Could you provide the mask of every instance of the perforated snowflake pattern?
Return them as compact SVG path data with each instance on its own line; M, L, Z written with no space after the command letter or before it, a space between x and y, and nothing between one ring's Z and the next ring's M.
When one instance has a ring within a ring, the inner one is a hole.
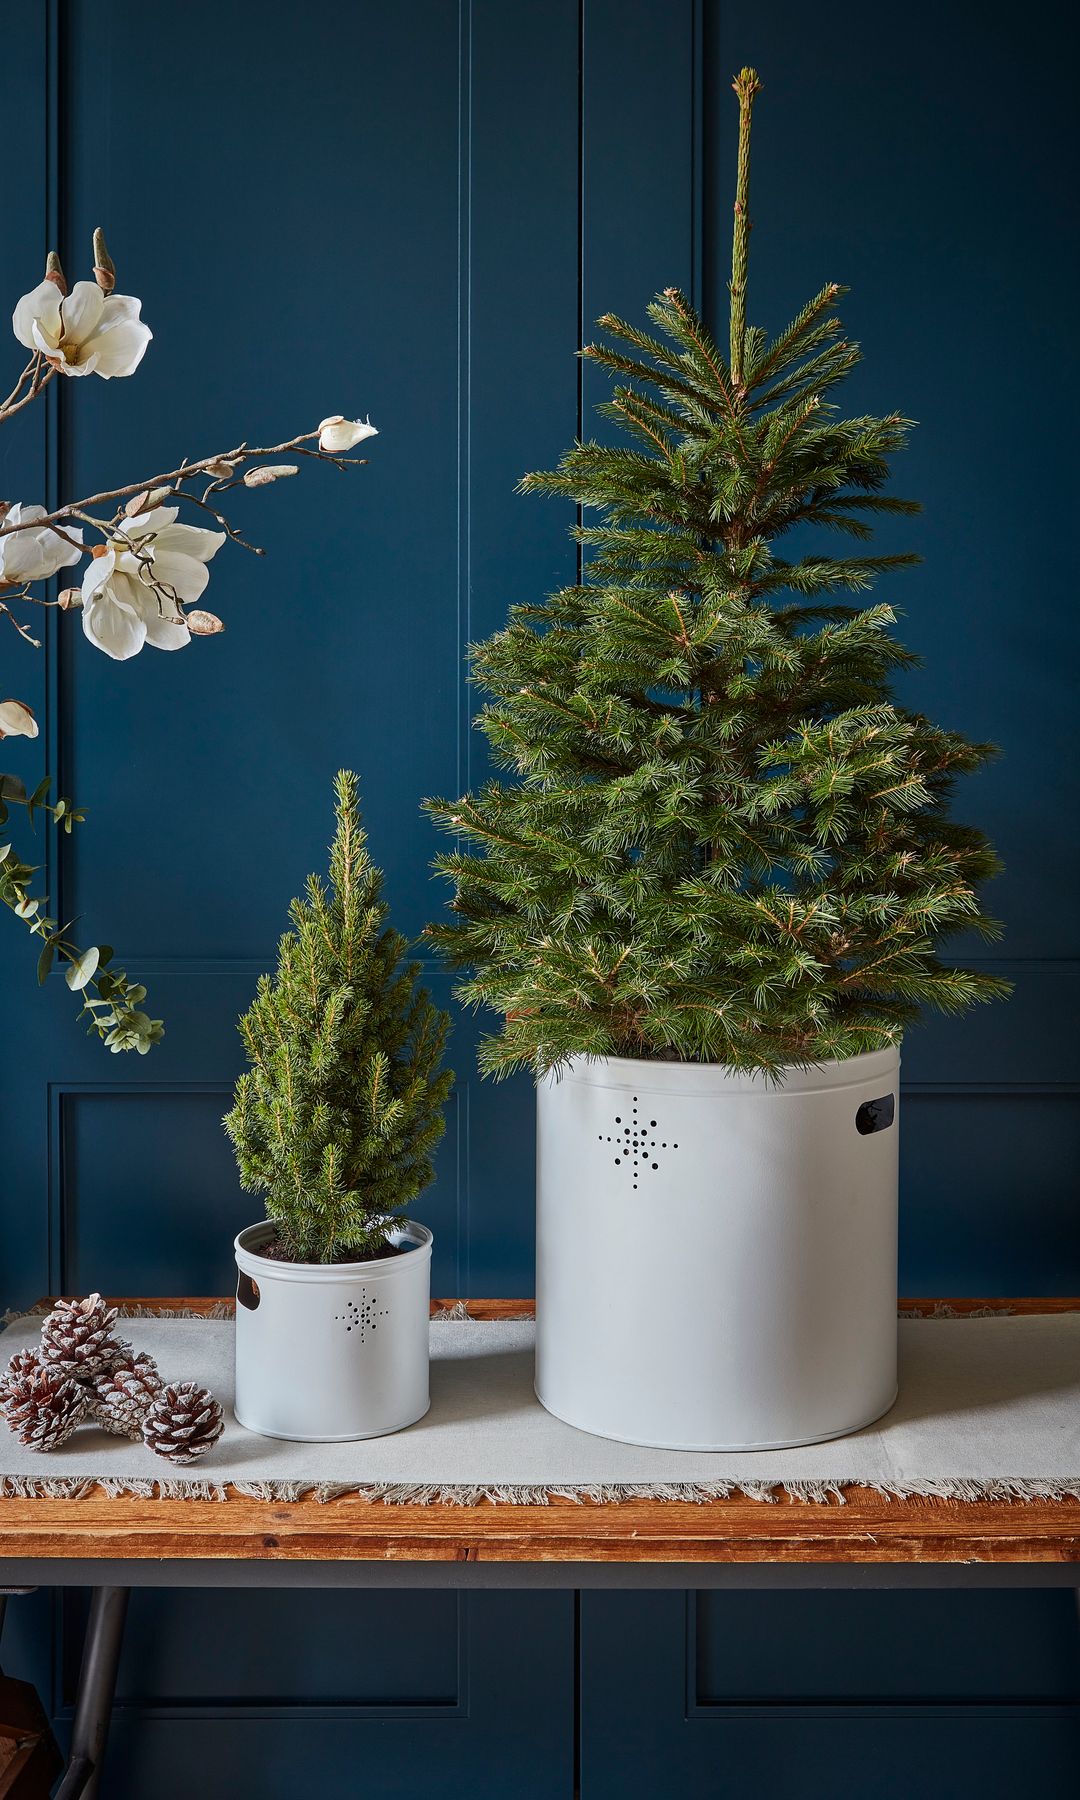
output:
M645 1120L640 1113L638 1096L633 1096L631 1115L615 1115L613 1134L598 1134L599 1140L613 1146L614 1164L632 1174L634 1190L638 1189L639 1173L658 1172L660 1152L678 1151L678 1143L655 1139L655 1133L660 1128L656 1119Z
M376 1331L378 1320L386 1317L387 1309L377 1307L375 1300L363 1288L359 1302L351 1300L347 1303L345 1312L334 1316L335 1322L343 1322L347 1332L355 1332L361 1344L367 1341L368 1334Z

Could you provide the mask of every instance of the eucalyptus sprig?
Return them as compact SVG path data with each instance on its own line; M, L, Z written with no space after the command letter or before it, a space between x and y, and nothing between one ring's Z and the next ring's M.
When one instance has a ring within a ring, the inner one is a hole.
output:
M81 948L69 934L75 921L62 925L48 914L46 898L32 894L32 883L40 867L22 861L10 843L0 845L0 899L42 944L37 967L39 984L43 984L57 961L66 965L65 978L69 989L81 996L82 1003L79 1015L113 1053L133 1049L144 1055L164 1036L164 1022L150 1017L141 1007L148 993L145 987L130 980L124 970L111 967L114 950L104 944ZM8 821L10 803L24 807L30 825L37 811L43 812L68 835L86 818L84 812L69 799L61 796L55 803L48 802L49 778L43 779L29 796L16 778L0 777L0 827Z

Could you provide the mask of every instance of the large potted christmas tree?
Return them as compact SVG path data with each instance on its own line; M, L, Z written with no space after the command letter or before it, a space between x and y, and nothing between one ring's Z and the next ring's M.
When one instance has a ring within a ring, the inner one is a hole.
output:
M263 977L241 1028L250 1068L240 1076L225 1124L235 1148L243 1186L265 1196L267 1219L237 1236L236 1412L241 1424L268 1435L305 1441L378 1436L413 1422L428 1409L428 1329L432 1233L401 1212L433 1179L430 1155L443 1130L443 1109L453 1076L440 1068L449 1020L415 984L420 965L403 961L406 941L388 924L380 871L372 864L359 818L356 776L343 770L336 778L336 832L330 853L330 889L314 874L290 910L291 928L280 941L276 975Z
M527 476L522 489L569 499L585 510L580 580L541 603L515 606L508 625L475 651L475 673L491 697L478 721L507 779L430 810L460 841L439 863L456 887L452 916L430 934L466 977L461 996L503 1015L480 1055L492 1075L528 1067L538 1079L537 1392L553 1413L598 1434L673 1446L723 1448L811 1441L853 1430L887 1410L896 1392L896 1194L899 1042L924 1003L952 1011L1003 992L1006 983L941 959L941 942L959 931L993 936L975 889L998 865L983 834L949 819L952 783L990 753L898 703L890 678L915 660L892 636L893 610L857 597L913 558L864 550L875 517L917 510L882 491L907 427L901 416L843 418L832 395L859 358L835 317L840 288L826 286L775 340L746 325L750 116L758 77L739 75L740 132L728 357L681 294L669 289L648 308L655 334L608 315L599 324L615 342L584 350L615 378L604 413L631 442L576 444L554 472ZM836 554L825 533L854 539L852 555Z

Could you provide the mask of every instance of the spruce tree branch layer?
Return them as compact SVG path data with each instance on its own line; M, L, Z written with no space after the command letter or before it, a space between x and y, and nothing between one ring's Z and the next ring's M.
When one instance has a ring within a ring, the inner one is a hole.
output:
M576 443L553 471L528 474L520 488L570 501L593 516L570 531L586 552L579 584L513 607L508 627L473 650L473 676L491 697L476 721L508 780L427 808L457 844L435 864L454 889L450 911L427 934L462 976L458 996L502 1020L481 1044L481 1068L496 1075L526 1066L539 1076L579 1054L713 1062L768 1073L893 1045L926 1005L951 1012L1009 991L987 970L952 966L940 953L951 938L992 939L1000 929L982 910L978 889L999 867L984 834L949 817L955 777L980 767L994 751L905 708L891 681L918 661L895 637L892 605L859 598L919 559L896 549L840 557L802 537L809 528L868 541L876 517L906 518L917 504L882 491L910 426L900 415L840 417L835 392L860 357L835 318L840 286L828 283L772 342L746 323L750 108L760 83L750 70L739 76L740 132L728 368L704 323L674 288L647 308L656 335L609 314L599 322L618 342L583 351L612 376L615 401L600 411L629 432L634 444ZM780 540L798 526L798 554L781 556Z
M237 1081L233 1106L225 1119L245 1189L262 1194L283 1254L291 1260L320 1263L365 1259L378 1253L405 1207L433 1180L432 1153L441 1135L452 1076L442 1065L449 1020L416 984L420 964L405 961L406 941L388 924L380 871L371 862L359 816L357 777L342 770L335 783L337 828L330 854L329 885L314 875L290 909L291 928L280 941L276 975L260 977L255 1000L239 1025L250 1067Z

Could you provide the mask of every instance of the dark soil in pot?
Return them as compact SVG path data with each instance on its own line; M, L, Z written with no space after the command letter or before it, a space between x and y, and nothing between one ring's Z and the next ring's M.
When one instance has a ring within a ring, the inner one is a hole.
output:
M361 1255L356 1250L345 1250L326 1261L326 1266L388 1260L417 1247L412 1242L398 1243L385 1242L373 1253ZM253 1253L268 1260L284 1263L294 1263L304 1260L293 1257L276 1238L259 1245Z

